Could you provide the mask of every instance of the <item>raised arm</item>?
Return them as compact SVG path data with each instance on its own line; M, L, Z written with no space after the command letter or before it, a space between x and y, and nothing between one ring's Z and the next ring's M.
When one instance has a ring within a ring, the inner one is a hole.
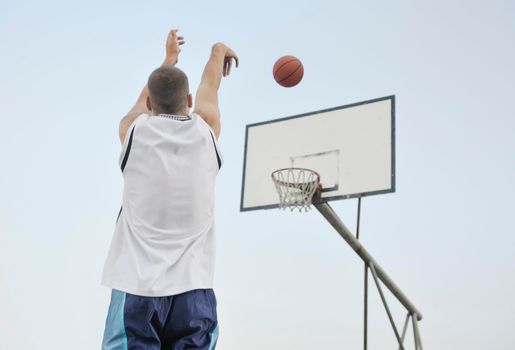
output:
M220 120L220 114L218 102L218 90L220 86L221 78L229 75L231 68L233 58L238 68L239 63L239 59L233 50L221 43L213 45L210 57L203 72L200 84L197 90L195 101L194 113L200 115L213 130L217 138L219 137L221 125Z
M119 137L121 142L123 143L126 134L130 126L139 115L146 113L150 113L150 112L147 106L147 98L149 95L148 86L145 85L139 96L137 101L125 117L121 119L119 126ZM167 36L166 47L166 54L163 65L168 64L174 65L178 62L178 58L180 51L180 46L185 43L183 36L177 36L178 29L172 29Z

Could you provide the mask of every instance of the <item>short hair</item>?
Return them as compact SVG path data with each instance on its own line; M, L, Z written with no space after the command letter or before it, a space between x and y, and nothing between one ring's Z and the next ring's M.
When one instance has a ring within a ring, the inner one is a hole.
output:
M188 78L183 71L171 65L162 65L162 66L154 70L149 77L148 82L149 95L151 100L152 108L155 113L176 114L182 112L186 107L188 102L189 88Z

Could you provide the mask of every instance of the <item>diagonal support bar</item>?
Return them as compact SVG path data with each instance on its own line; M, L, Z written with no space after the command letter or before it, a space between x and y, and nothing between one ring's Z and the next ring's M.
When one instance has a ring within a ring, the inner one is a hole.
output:
M408 326L410 317L411 315L408 313L406 317L401 336L401 342L404 343L404 341ZM400 350L401 350L400 346L399 349Z
M317 209L328 221L336 230L340 235L362 259L369 266L373 264L376 270L377 276L390 291L408 311L415 318L418 320L422 320L422 315L401 290L390 278L382 268L378 264L375 260L366 250L362 245L352 234L329 205L326 203L316 203L314 205Z
M371 271L376 285L382 301L388 316L390 322L401 350L404 350L404 346L402 341L400 337L396 326L392 316L386 300L382 291L377 275L375 268L373 264L370 264L370 269Z

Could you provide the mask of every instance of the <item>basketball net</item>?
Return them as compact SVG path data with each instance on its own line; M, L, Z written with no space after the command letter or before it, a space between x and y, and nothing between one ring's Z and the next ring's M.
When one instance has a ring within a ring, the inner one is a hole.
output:
M320 175L316 172L312 170L303 168L285 168L274 171L271 176L279 196L279 208L284 209L289 208L292 210L297 209L301 212L310 210L314 195L319 188L320 190Z

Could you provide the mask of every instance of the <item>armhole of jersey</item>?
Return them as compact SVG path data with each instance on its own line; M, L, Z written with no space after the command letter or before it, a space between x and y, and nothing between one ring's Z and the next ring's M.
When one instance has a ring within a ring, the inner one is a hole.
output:
M118 222L123 209L123 204L120 208L115 224L119 223Z
M223 158L221 154L217 139L216 138L213 130L210 126L200 115L196 113L192 113L192 115L196 115L207 128L211 136L216 155L216 157L218 164L219 171L223 163Z
M124 147L128 140L130 133L129 131L138 123L140 118L143 116L149 116L145 113L143 113L137 116L129 126L125 135L124 139L122 143L122 148Z
M123 142L122 144L122 148L121 153L119 157L119 165L122 170L122 173L125 167L129 154L132 143L134 130L136 126L140 121L142 117L146 116L148 117L147 113L142 113L132 122L128 129Z
M130 129L128 131L126 137L122 146L122 150L119 159L119 163L122 173L127 163L127 162L132 145L132 142L136 125L136 123L134 123Z
M209 129L209 133L210 133L212 139L215 152L217 160L218 166L219 171L221 167L223 162L222 158L221 158L217 143L213 133L211 129Z

